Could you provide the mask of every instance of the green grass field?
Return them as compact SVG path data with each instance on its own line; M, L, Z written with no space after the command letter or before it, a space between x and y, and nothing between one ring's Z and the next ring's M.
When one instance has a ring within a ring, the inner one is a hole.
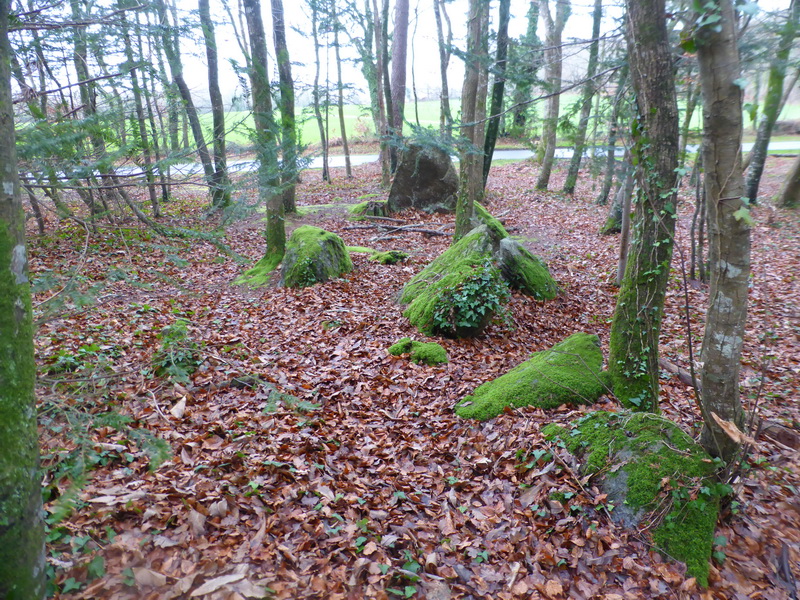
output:
M344 109L348 139L352 142L374 139L375 133L368 106L346 105ZM253 120L249 111L231 111L226 114L227 142L245 149L251 145L251 135ZM423 101L415 105L412 101L406 104L405 113L406 121L426 127L436 127L439 122L439 101ZM298 109L297 114L301 143L307 146L318 144L320 139L319 129L311 106ZM326 115L323 110L323 119L327 119L326 127L330 141L341 137L337 107L331 106ZM792 104L785 107L779 120L800 120L800 104ZM562 100L562 115L566 114L578 99L577 94L565 94ZM752 141L755 136L751 120L745 115L744 141ZM201 121L209 136L211 135L211 113L200 114ZM692 127L700 131L702 116L699 106L693 115ZM797 139L790 136L775 136L773 141ZM577 115L573 115L570 120L577 126ZM541 115L543 104L539 103L537 112ZM454 101L453 106L456 111L459 105L458 101ZM603 131L605 124L601 123L599 129ZM568 140L565 139L559 143L568 144Z

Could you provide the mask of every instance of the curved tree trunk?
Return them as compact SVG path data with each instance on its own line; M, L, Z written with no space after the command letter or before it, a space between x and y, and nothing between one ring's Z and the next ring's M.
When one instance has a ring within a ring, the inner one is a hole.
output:
M633 157L636 167L637 189L627 266L617 299L610 335L609 371L615 395L625 406L639 410L658 411L658 345L664 301L671 263L677 197L675 169L678 165L678 133L679 119L673 71L673 64L666 23L665 0L626 0L628 18L626 30L631 76L635 92L638 117L634 137Z
M11 51L8 39L9 0L0 0L0 139L5 140L0 146L0 513L0 598L42 600L45 596L46 573L45 568L44 532L41 507L41 480L34 387L36 374L34 355L32 313L25 238L25 218L22 206L18 178L9 66Z

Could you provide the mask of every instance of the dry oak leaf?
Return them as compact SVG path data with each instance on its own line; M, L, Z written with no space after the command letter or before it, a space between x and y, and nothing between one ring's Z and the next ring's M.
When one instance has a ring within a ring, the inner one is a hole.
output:
M207 581L191 593L189 597L196 597L213 593L226 585L240 581L245 578L244 574L231 574L217 577Z
M738 444L748 444L753 446L757 446L756 441L751 437L743 433L733 422L724 420L712 411L711 416L717 424L731 440Z
M545 594L551 597L555 597L563 595L563 589L562 585L559 581L555 580L549 580L545 583L544 590Z
M150 569L145 568L133 567L134 579L138 587L159 587L166 584L167 577L164 575Z

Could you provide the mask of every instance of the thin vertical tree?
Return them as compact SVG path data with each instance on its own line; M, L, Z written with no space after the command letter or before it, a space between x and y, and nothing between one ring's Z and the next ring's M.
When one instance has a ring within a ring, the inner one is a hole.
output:
M312 14L311 24L312 28L312 35L315 57L315 69L314 82L312 90L313 109L318 126L319 131L322 156L322 181L331 181L328 163L328 138L321 110L322 91L319 84L321 66L320 55L320 26L321 16L319 3L323 0L310 0L310 6Z
M392 135L396 138L402 137L406 89L407 52L408 42L409 10L409 0L396 0L391 56L391 127ZM397 163L397 145L393 144L390 149L392 171L395 171Z
M298 143L295 116L295 96L290 57L286 40L283 0L271 0L271 7L273 23L273 34L279 78L281 125L281 151L282 165L281 174L283 190L282 194L284 211L290 213L296 212L296 207L297 155L297 147Z
M447 72L451 55L452 37L452 29L445 5L444 0L434 0L434 11L437 30L437 36L439 52L439 61L441 82L440 103L440 132L447 137L451 137L453 120L450 107L449 86ZM443 26L443 19L447 26L446 35Z
M209 92L213 124L213 142L212 140L214 169L212 180L212 210L224 208L231 203L231 185L227 169L225 115L225 108L219 82L219 65L216 39L213 22L211 18L209 0L198 0L199 13L206 51Z
M672 254L677 199L678 133L679 119L673 69L672 53L667 30L665 0L627 0L626 34L631 76L636 99L636 115L633 128L633 161L636 166L637 188L626 271L617 298L610 334L609 370L615 395L627 407L648 411L658 411L658 348L663 308Z
M461 124L460 128L463 147L460 158L459 188L456 209L456 226L454 236L454 242L462 238L471 228L474 203L482 201L484 192L483 169L483 154L485 127L486 99L488 79L487 67L488 53L488 0L470 0L467 28L467 51L465 59L465 73L462 94Z
M695 34L704 108L703 127L704 131L703 158L708 222L710 279L709 301L701 356L702 366L702 406L705 425L700 441L709 453L728 461L737 453L738 443L726 435L713 415L742 427L745 419L739 396L739 378L741 354L747 314L750 267L750 220L746 205L742 198L745 189L741 163L742 113L742 91L739 85L740 71L735 9L731 0L714 0L704 5L705 13L719 18L710 25L700 25Z
M571 12L569 0L556 0L555 15L551 12L549 4L551 0L542 0L541 9L547 32L545 55L545 68L548 91L550 95L547 100L547 109L538 156L541 162L540 172L535 185L536 189L547 189L553 167L557 137L557 132L560 104L560 92L563 70L561 41L564 28Z
M505 84L508 50L508 28L510 17L510 0L500 0L495 62L493 72L494 79L492 88L489 118L486 128L484 147L483 181L485 186L490 171L494 150L501 125Z
M589 51L589 57L585 81L582 88L581 97L581 109L578 127L573 144L573 152L562 192L569 194L574 193L580 167L585 150L587 133L592 105L592 99L595 94L597 87L595 80L598 66L600 39L600 29L603 11L603 0L594 0L592 36Z
M21 201L16 153L14 119L10 80L11 50L8 37L10 0L0 0L0 140L0 200L0 516L0 598L40 600L45 597L45 570L44 527L41 508L42 497L36 410L34 390L36 371L33 340L32 310L25 238L25 217Z
M345 161L346 178L352 178L352 171L344 110L344 88L342 74L342 62L340 52L339 34L341 26L335 0L331 4L331 15L334 38L334 47L337 72L337 105L343 149Z
M378 133L380 141L381 184L385 188L389 186L391 173L388 143L388 114L384 92L385 64L386 59L383 41L383 20L378 8L377 0L372 0L375 19L374 34L376 50L376 84L378 91L378 103L379 125Z

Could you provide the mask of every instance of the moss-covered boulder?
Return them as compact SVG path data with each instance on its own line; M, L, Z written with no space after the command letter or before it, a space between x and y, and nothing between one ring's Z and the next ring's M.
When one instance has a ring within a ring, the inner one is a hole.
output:
M388 251L375 251L370 255L369 260L377 262L384 265L392 265L405 260L409 255L408 253L398 250L390 250Z
M287 243L281 271L281 284L287 287L301 288L306 287L344 275L352 270L352 262L342 239L335 234L313 226L304 225L295 229Z
M458 185L458 175L450 157L444 150L431 145L416 143L410 143L401 153L388 198L388 210L393 213L413 208L430 213L437 212L451 213L455 210Z
M428 335L436 333L449 336L464 337L478 335L509 298L508 287L543 300L555 297L557 288L545 265L517 242L507 237L495 228L483 225L474 229L438 257L404 286L399 298L400 304L408 305L404 314L420 331Z
M602 371L603 358L599 338L595 335L576 333L547 350L535 353L527 360L499 378L485 383L460 401L455 409L458 416L485 420L497 416L507 407L535 406L546 410L566 404L592 404L605 392L605 375Z
M608 495L607 504L612 504L611 519L624 526L641 530L646 527L651 531L655 544L668 555L686 563L688 575L695 577L702 586L707 585L714 533L718 515L720 497L729 491L729 486L714 481L714 462L696 442L671 421L651 413L609 412L593 412L572 423L569 429L552 424L543 429L546 439L561 439L569 451L582 460L582 473L599 477L602 491Z
M391 355L398 356L409 353L411 361L420 364L431 366L447 363L448 359L447 353L444 347L437 343L431 342L426 343L413 340L409 337L405 337L389 347L388 351Z
M362 220L366 216L386 217L389 213L386 200L370 200L350 206L349 211L352 216L353 220Z
M482 225L486 225L490 229L494 230L496 236L500 239L509 237L509 235L502 223L487 210L481 203L475 202L473 205L473 216L471 222L472 227L478 227Z

